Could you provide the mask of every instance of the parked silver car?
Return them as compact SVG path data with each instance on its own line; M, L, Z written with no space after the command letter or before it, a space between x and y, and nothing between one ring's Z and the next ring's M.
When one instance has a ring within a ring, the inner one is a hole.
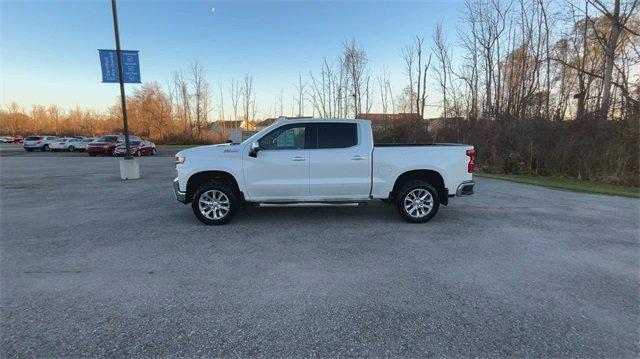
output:
M82 151L86 151L87 145L90 143L95 141L96 139L97 138L93 138L89 137L90 138L83 138L79 140L76 144L76 150Z
M24 141L23 146L25 150L30 151L39 150L46 151L50 151L51 147L51 143L60 139L56 136L44 135L46 136L28 136Z

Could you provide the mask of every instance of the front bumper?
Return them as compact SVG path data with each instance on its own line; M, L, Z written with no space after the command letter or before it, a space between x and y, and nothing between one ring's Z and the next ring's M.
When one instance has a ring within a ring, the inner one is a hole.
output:
M173 186L174 194L177 200L180 202L185 204L188 203L186 199L186 192L181 192L180 190L178 178L175 178L173 182Z
M456 196L464 196L473 195L474 193L474 188L475 182L473 181L466 181L461 183L458 187L456 191Z

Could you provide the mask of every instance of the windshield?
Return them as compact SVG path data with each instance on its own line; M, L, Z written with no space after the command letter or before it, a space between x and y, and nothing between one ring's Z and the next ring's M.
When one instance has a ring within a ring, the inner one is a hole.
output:
M42 138L38 136L30 136L26 138L26 140L31 141L39 140Z

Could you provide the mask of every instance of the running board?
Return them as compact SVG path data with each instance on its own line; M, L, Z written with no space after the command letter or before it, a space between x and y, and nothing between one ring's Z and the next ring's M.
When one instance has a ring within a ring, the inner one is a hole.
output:
M259 207L346 207L366 205L369 203L364 201L362 202L278 202L256 203L251 203L252 206Z

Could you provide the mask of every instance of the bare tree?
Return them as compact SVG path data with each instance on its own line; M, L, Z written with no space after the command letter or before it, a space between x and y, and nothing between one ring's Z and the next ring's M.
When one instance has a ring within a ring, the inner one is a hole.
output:
M448 50L442 29L442 24L438 23L434 31L433 36L434 47L433 51L436 53L436 57L438 61L438 65L434 69L436 78L441 90L443 98L443 117L448 119L448 111L450 107L447 97L448 91L447 87L448 83L448 77L450 69L450 62Z
M421 93L422 89L421 86L421 82L426 79L426 70L423 77L422 66L423 38L416 36L415 48L417 57L417 73L418 79L417 77L416 96L416 110L420 115L421 104L420 106L421 98Z
M468 28L467 32L460 30L458 34L465 52L467 56L462 56L466 62L466 66L463 67L464 74L459 77L467 84L469 100L469 105L468 114L470 122L474 122L478 119L479 113L479 108L478 104L479 100L479 61L478 30L479 24L478 14L475 10L475 5L468 0L465 0L466 13L464 20Z
M280 90L279 99L279 116L283 116L285 115L284 110L284 90L282 89Z
M423 57L422 50L422 39L420 39L419 44L416 48L418 49L417 55L418 59L418 68L420 68L419 73L417 86L419 89L417 96L416 103L417 110L420 117L424 118L424 114L426 103L427 94L426 91L427 73L429 69L431 62L432 54L430 53L427 61L422 68L422 61ZM419 84L422 80L422 85Z
M254 93L251 102L251 118L255 120L257 111L257 106L256 97Z
M229 87L234 118L235 129L238 130L238 109L240 100L242 93L242 85L239 81L235 81L232 77Z
M379 87L380 95L380 100L382 108L382 114L389 114L389 89L387 85L389 81L387 72L383 69L383 75L377 79Z
M414 77L414 65L416 53L416 48L412 45L406 45L401 51L401 56L405 64L405 72L407 76L409 81L408 88L410 89L409 98L409 112L412 113L414 112L414 106L412 98L413 98L412 94L414 91L414 86L415 82Z
M244 83L241 88L243 109L243 120L246 121L245 128L249 128L249 122L251 118L252 102L254 94L253 93L253 78L247 74L245 74L244 79Z
M539 4L541 11L545 31L544 32L545 53L546 73L546 88L545 111L545 117L550 119L550 112L551 90L551 70L550 47L550 29L549 20L547 15L547 11L544 0L539 0Z
M310 88L307 94L314 109L314 113L317 112L320 117L335 117L334 114L339 111L340 107L341 99L339 94L341 87L336 81L335 71L334 70L335 66L332 64L325 58L319 76L310 73ZM337 63L341 66L341 59L338 59Z
M226 126L226 122L224 108L224 101L223 88L222 84L220 84L219 91L219 98L220 102L219 109L219 118L222 122L223 128L223 130L226 134L227 129Z
M203 66L196 61L194 61L191 66L191 78L190 80L193 87L193 93L194 103L193 107L195 112L195 127L199 136L207 121L209 109L209 84L205 78Z
M351 95L353 98L353 108L354 117L357 117L362 110L362 105L363 89L366 85L366 76L368 59L365 50L356 46L355 40L344 42L343 65L346 69L351 91L350 97Z
M618 48L620 39L620 35L623 30L629 30L627 26L627 22L634 12L638 4L637 0L628 2L625 9L621 9L621 0L613 0L613 8L608 7L603 1L599 0L588 0L601 14L607 18L610 23L609 35L604 45L605 61L602 90L602 96L600 112L600 116L605 119L608 115L611 102L611 91L614 63L619 53Z
M305 87L307 83L303 83L302 76L303 75L299 74L298 84L295 86L297 94L297 98L294 99L297 104L297 116L299 117L303 117L304 115Z
M183 124L184 134L191 134L191 111L190 107L191 97L187 81L184 75L180 72L174 72L173 80L177 95L176 100L176 105L180 114L181 120Z

